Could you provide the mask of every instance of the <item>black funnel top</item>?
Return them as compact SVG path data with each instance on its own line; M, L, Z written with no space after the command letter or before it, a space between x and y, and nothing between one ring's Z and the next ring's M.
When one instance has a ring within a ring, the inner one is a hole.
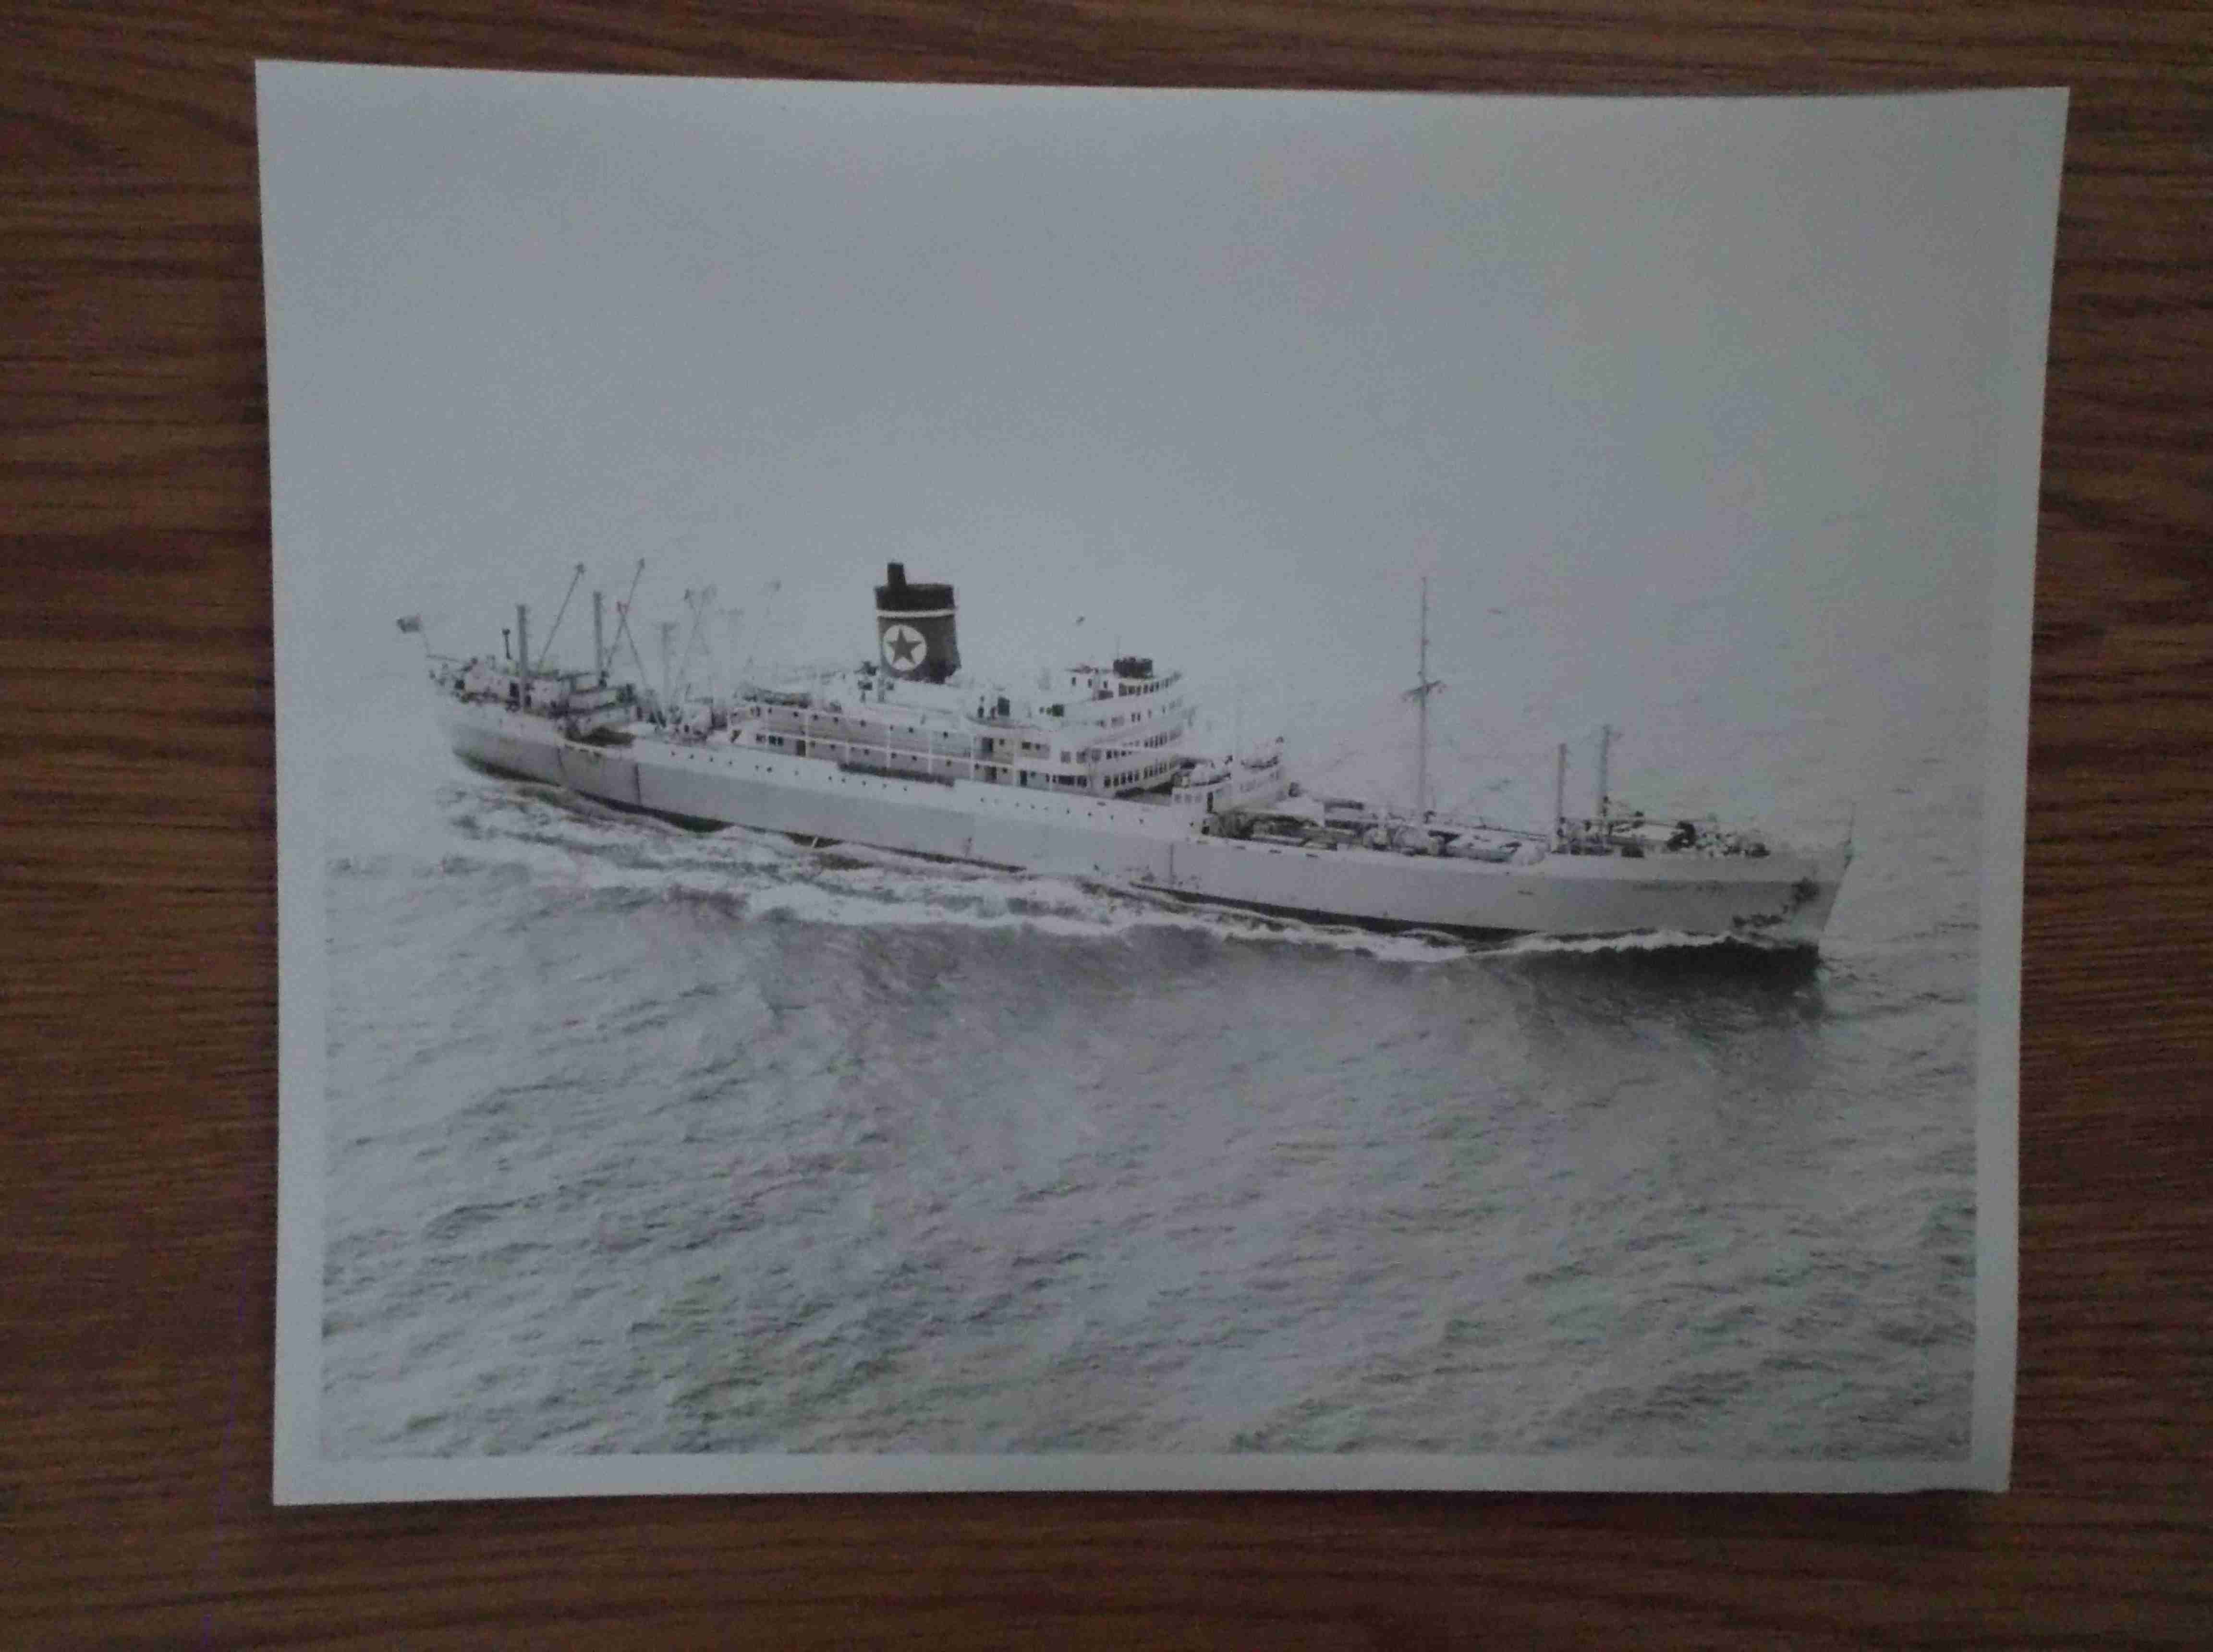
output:
M877 607L881 613L924 613L952 608L955 606L954 587L946 583L911 583L907 581L904 564L893 562L887 564L886 582L875 588Z

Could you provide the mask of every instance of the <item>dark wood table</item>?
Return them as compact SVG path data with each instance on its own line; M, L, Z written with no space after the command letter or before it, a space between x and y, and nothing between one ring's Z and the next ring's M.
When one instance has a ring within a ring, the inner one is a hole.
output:
M1027 8L876 0L730 9L428 3L397 9L27 3L5 22L5 574L0 580L0 1038L7 1240L2 1642L34 1645L1003 1645L1338 1648L1511 1643L2213 1643L2213 1328L2209 739L2213 729L2213 20L2186 6L1630 3L1491 10L1387 0L1308 5L1116 0ZM2076 88L2057 277L2038 591L2025 989L2021 1354L2015 1491L1900 1499L1354 1496L706 1499L276 1511L269 1500L276 1105L270 541L252 77L255 56L730 75L1489 90L1731 92L2068 83Z

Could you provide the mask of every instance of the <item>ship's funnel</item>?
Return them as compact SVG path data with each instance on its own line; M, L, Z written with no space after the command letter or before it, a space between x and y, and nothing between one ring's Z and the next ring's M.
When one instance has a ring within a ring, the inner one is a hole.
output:
M942 684L959 670L954 588L947 583L908 583L902 563L888 563L886 582L876 588L880 661L896 677Z

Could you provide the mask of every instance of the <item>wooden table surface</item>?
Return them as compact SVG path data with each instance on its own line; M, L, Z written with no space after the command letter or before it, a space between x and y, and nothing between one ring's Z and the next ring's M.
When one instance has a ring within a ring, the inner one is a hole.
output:
M817 1645L1384 1648L1503 1643L2213 1643L2209 1059L2213 1059L2207 742L2213 731L2213 21L2204 10L2145 4L1610 3L1492 10L1426 3L1095 0L1025 8L909 0L775 0L743 9L423 3L378 15L308 5L27 3L4 23L5 576L0 582L1 1046L9 1277L0 1402L1 1643L34 1645ZM1363 1496L712 1499L275 1511L269 1503L276 1106L270 535L252 76L255 56L728 75L1507 90L1728 92L2066 83L2075 88L2057 276L2038 588L2025 976L2020 1399L2015 1492L1896 1500Z

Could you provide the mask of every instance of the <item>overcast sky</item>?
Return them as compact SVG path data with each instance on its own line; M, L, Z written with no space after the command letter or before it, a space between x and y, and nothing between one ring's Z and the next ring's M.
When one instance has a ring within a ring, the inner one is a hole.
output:
M396 616L421 611L442 649L493 650L518 599L543 633L576 561L613 593L648 558L640 608L677 618L683 588L713 581L763 659L859 659L872 644L869 589L888 558L958 588L969 665L1016 674L1049 658L1144 651L1265 706L1372 700L1411 680L1417 581L1432 576L1433 664L1462 700L1622 721L1661 684L1705 716L1762 703L1809 653L1869 673L1977 684L2002 502L2035 482L2000 463L2001 434L2039 393L2042 315L2019 301L2037 246L2047 253L2062 106L2053 94L1681 103L882 87L264 66L260 89L278 576L311 576L325 685L390 666Z

